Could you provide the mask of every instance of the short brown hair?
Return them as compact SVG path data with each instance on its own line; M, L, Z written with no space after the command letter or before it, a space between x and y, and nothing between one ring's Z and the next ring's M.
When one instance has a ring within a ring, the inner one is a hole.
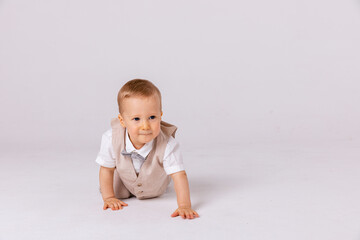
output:
M124 85L123 86L118 93L117 99L120 115L122 112L122 103L124 99L135 96L149 97L154 95L155 94L159 95L160 103L160 110L162 110L161 98L161 94L158 88L151 82L147 80L143 79L134 79L129 81Z

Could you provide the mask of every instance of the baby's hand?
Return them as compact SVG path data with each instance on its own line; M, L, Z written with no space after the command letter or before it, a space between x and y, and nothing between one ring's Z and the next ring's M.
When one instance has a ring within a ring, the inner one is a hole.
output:
M188 207L179 207L171 216L171 217L175 217L180 216L184 219L193 219L195 217L199 217L198 213L192 209Z
M110 208L113 210L117 210L122 209L122 206L127 206L129 205L116 198L112 197L105 199L104 202L103 210L107 210L105 209Z

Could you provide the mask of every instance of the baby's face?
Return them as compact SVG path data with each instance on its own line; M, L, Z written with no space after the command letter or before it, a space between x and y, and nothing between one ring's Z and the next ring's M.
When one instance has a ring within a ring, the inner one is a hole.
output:
M136 149L139 149L147 143L157 137L160 132L160 125L162 113L160 109L160 101L159 96L155 95L148 97L137 97L137 96L124 99L122 103L122 113L119 117L121 125L126 128L129 134L130 139Z

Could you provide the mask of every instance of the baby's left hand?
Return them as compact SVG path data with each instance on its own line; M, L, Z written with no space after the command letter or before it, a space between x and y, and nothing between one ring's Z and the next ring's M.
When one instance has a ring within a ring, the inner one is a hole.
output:
M193 219L195 217L199 217L198 213L192 209L188 207L179 207L171 216L171 217L175 217L180 216L184 219Z

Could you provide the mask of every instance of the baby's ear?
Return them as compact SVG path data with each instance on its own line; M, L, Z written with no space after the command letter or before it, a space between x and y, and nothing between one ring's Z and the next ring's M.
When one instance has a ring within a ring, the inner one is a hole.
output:
M120 123L125 129L125 125L122 117L119 113L118 118L120 121Z

